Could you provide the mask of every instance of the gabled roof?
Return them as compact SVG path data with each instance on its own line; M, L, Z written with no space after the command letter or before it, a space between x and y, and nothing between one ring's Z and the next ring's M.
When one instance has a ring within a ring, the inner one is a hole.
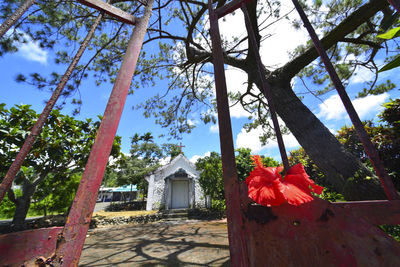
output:
M168 171L168 169L173 166L177 164L178 162L182 161L186 164L196 172L196 166L187 158L182 154L179 154L178 156L174 158L171 162L163 166L162 166L151 173L147 175L146 180L148 180L148 177L151 175L157 175L162 173L160 172L169 171L167 172L169 173L164 173L165 176L171 175L183 167L177 167L176 169L172 169ZM196 176L196 174L191 172L191 170L184 170L188 175L192 176Z

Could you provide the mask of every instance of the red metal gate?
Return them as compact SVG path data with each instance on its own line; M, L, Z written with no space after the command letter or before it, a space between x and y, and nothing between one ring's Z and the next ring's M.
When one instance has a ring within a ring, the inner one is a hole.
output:
M278 142L284 168L288 169L289 165L270 95L268 84L262 74L262 65L254 35L249 22L245 4L251 0L235 0L215 10L209 0L210 25L215 79L217 91L217 99L224 182L228 222L228 231L232 266L397 266L400 262L400 244L377 228L379 224L400 224L400 202L399 197L384 169L355 112L348 97L307 18L296 0L292 0L328 70L370 158L374 161L375 167L389 200L333 203L316 198L312 202L297 206L284 205L270 208L252 204L247 195L247 186L238 182L236 168L222 52L218 26L218 19L241 7L244 14L249 39L253 44L254 52L265 95L270 106L273 122L277 131ZM39 257L58 266L77 266L79 260L103 175L144 37L152 9L153 0L147 2L145 14L139 19L99 0L78 0L83 4L93 7L101 11L97 21L67 71L19 154L0 186L0 201L4 197L30 148L62 90L70 74L80 57L103 13L111 15L122 21L135 25L124 59L119 72L77 193L65 226L25 231L0 236L0 262L7 265L18 266L24 263L31 264ZM28 0L0 28L0 36L4 33L34 1ZM398 0L389 0L392 5L399 9Z
M274 125L285 171L290 169L270 93L270 89L265 77L262 73L262 65L255 36L246 9L246 1L242 0L232 1L228 4L215 10L209 0L210 32L213 48L213 61L217 92L218 118L220 129L220 139L223 165L225 193L227 205L227 213L231 260L232 266L396 266L400 264L400 244L377 227L382 224L400 224L400 202L399 197L360 120L344 88L312 27L297 0L292 0L317 49L352 121L368 155L371 159L389 200L333 203L316 198L311 202L297 206L286 204L275 207L266 207L254 204L249 200L246 185L239 183L237 179L228 103L226 99L227 93L224 70L224 64L218 25L218 19L240 8L242 9L249 38L257 64L258 71Z

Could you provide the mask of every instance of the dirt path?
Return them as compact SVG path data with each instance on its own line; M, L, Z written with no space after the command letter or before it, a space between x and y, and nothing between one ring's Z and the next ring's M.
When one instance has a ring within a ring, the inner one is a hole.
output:
M106 228L100 228L89 232L81 258L79 266L229 266L229 252L226 221L184 221L180 222L159 222L140 225L111 226Z

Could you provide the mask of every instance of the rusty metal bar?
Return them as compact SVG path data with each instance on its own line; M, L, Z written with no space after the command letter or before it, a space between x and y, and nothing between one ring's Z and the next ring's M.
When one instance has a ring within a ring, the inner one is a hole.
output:
M244 15L246 28L248 33L249 40L252 47L252 51L255 57L257 65L258 72L262 85L264 93L267 99L268 104L270 111L270 115L272 120L281 156L283 165L286 172L290 168L288 159L282 135L277 118L275 106L273 102L271 93L271 89L266 79L265 75L263 75L263 70L264 66L263 66L259 52L259 49L254 32L252 28L250 20L249 15L246 8L246 5L243 1L241 8Z
M111 16L119 20L119 21L133 25L136 23L137 19L136 17L117 8L112 5L107 3L100 0L76 0L79 2L85 5L96 9L100 11L102 11Z
M2 38L4 34L8 31L11 26L15 24L15 23L36 1L37 0L26 0L9 18L0 25L0 38Z
M122 63L111 94L99 129L77 192L63 231L63 240L56 251L57 260L61 262L60 266L77 266L84 243L91 219L93 210L96 203L97 195L103 176L123 109L138 59L151 14L153 4L153 0L149 0L146 7L143 17L139 19L133 31Z
M387 0L397 11L398 12L400 13L400 1L398 0Z
M240 8L243 3L245 3L245 4L250 2L253 0L234 0L215 10L216 15L217 13L218 18L224 17L226 15L231 13L237 9Z
M292 1L302 20L314 44L317 51L325 65L327 71L341 99L363 145L365 150L372 162L375 170L380 179L386 195L390 200L395 199L400 199L400 197L396 191L394 186L390 178L386 172L383 163L380 159L376 150L363 126L363 125L355 110L349 97L346 92L344 87L333 66L317 35L302 8L297 0L292 0Z
M62 227L51 227L49 228L43 228L23 231L4 234L0 235L0 260L1 266L37 266L35 263L36 259L40 257L47 259L53 254L56 247L58 235L62 232Z
M25 141L17 156L0 185L0 202L2 201L6 193L11 186L15 176L18 172L24 161L27 155L31 149L34 143L36 138L41 132L42 128L46 121L57 100L61 94L72 73L93 36L95 31L101 20L104 14L102 11L97 17L92 26L86 37L82 43L74 58L71 63L62 77L60 82L54 91L51 97L47 103L43 111L38 120L32 129L31 132Z
M208 4L210 24L210 34L212 42L212 49L215 81L217 100L219 131L223 174L224 188L226 203L226 211L228 226L228 234L230 253L230 258L232 266L248 266L248 259L246 242L244 232L245 227L242 217L240 202L239 186L235 158L229 107L224 69L224 64L218 22L218 15L213 11L211 0L209 0Z

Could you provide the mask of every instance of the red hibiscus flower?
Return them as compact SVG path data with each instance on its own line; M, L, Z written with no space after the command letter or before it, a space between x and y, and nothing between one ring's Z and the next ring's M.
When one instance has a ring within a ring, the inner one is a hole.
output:
M245 181L248 186L249 197L255 201L255 202L265 206L278 206L285 202L287 202L292 205L299 205L313 200L311 193L321 194L323 187L316 185L313 180L311 180L305 171L303 165L299 163L300 164L295 165L288 170L283 180L280 173L283 169L282 167L264 167L259 156L256 155L252 158L255 164L255 168L246 179Z

